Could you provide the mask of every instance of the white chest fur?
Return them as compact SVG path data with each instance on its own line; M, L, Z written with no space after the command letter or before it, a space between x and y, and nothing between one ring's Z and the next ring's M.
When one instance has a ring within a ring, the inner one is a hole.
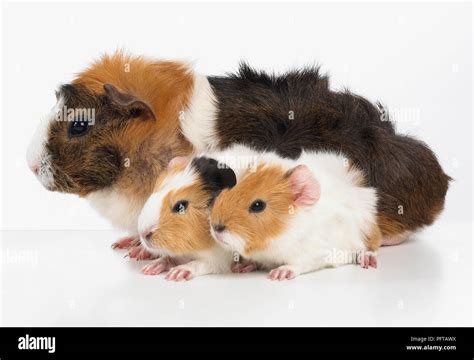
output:
M86 197L92 207L96 209L99 213L110 221L114 227L127 231L131 234L137 234L137 228L138 218L144 204L143 202L121 194L113 189L109 189L105 190L101 190L91 193Z

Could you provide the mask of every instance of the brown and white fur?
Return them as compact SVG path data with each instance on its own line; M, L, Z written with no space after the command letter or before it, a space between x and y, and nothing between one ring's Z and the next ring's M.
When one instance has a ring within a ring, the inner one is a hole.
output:
M203 162L198 163L190 162L185 157L177 157L172 160L168 167L157 180L154 192L146 202L139 217L138 228L143 246L150 253L161 257L143 268L142 272L148 275L154 275L168 271L166 279L175 281L188 280L194 277L209 274L230 272L232 263L232 252L217 245L211 236L208 222L209 210L209 203L213 196L213 190L201 175L202 171L209 172L209 164L205 164L206 169L202 168ZM225 172L233 174L231 170L222 170ZM235 179L231 179L231 185L235 184ZM226 185L220 183L219 188ZM214 170L221 171L214 166ZM218 179L214 177L213 182Z
M273 153L255 154L257 158L255 165L237 173L237 183L234 187L223 190L217 197L211 211L211 233L218 243L271 270L268 278L275 280L291 279L300 274L307 273L324 267L356 262L360 262L363 267L376 266L376 252L381 243L381 235L377 222L377 195L375 189L368 187L362 173L352 165L344 155L328 152L305 152L296 160L284 159ZM253 151L237 146L234 151L248 157Z
M191 104L207 103L206 99L198 99L207 96L206 87L207 80L202 81L187 64L177 61L155 61L118 52L110 56L105 56L78 75L72 83L61 86L56 93L58 103L41 122L28 148L27 158L29 166L43 186L50 190L76 194L87 199L94 208L111 222L113 226L126 231L131 235L115 243L114 247L130 247L130 257L145 258L150 257L140 246L137 229L138 216L145 202L152 192L157 178L173 157L188 155L192 150L192 144L181 134L180 117L192 107L199 113L199 106ZM92 109L96 112L94 122L83 136L70 137L70 127L75 118L58 120L57 114L64 109Z

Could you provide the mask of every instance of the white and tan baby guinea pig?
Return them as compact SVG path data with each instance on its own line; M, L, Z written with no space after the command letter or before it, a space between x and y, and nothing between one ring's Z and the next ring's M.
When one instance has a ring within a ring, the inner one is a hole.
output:
M363 174L342 155L328 152L305 152L296 160L284 159L273 153L255 154L257 161L250 167L236 171L237 184L233 187L222 190L215 200L210 214L211 232L218 243L271 270L268 276L273 280L291 279L301 274L310 272L321 268L359 262L364 268L377 266L376 251L380 247L381 235L377 222L377 195L375 189L367 187ZM235 147L236 155L240 150L247 159L252 152L248 149Z
M153 275L168 271L166 279L175 281L188 280L197 276L214 273L230 272L233 258L231 251L216 244L210 233L209 220L209 203L222 188L234 186L236 182L234 171L226 168L220 168L216 160L204 157L198 157L191 160L185 157L177 157L170 161L167 169L157 180L154 191L145 204L139 217L138 226L141 241L146 250L161 257L147 265L141 270L146 274Z

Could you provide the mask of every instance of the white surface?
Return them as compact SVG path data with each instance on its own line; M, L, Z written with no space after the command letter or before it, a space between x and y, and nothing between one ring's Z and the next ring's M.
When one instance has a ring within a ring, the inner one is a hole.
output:
M320 271L285 282L270 282L263 273L218 275L205 276L186 282L175 283L166 281L163 276L145 276L138 271L145 262L123 259L123 252L110 249L109 245L117 234L107 231L29 231L4 233L3 254L13 256L23 254L26 260L3 263L3 326L229 326L431 326L471 326L471 266L470 224L440 224L398 247L383 248L380 252L378 269L363 269L354 265ZM28 251L32 256L27 260Z
M413 4L335 3L313 4L95 4L11 4L2 7L2 99L1 144L2 156L1 233L0 301L2 325L345 325L409 325L472 325L472 4ZM27 145L41 116L54 104L54 89L102 53L122 46L133 53L162 58L181 58L194 60L198 71L205 74L221 74L235 69L242 57L258 68L281 71L297 66L319 62L330 73L334 89L346 86L374 101L380 100L394 111L399 129L421 138L437 153L446 172L453 177L442 219L415 239L399 247L381 249L378 270L365 270L351 266L314 273L287 283L269 283L262 274L205 277L183 284L168 283L161 277L145 277L139 273L140 264L122 259L122 253L112 251L109 246L119 235L83 201L73 196L47 192L27 169L25 157ZM31 253L34 261L11 257Z

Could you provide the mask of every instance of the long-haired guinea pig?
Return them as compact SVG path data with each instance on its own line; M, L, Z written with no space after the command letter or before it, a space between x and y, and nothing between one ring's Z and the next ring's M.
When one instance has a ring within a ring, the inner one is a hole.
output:
M235 174L231 169L218 166L217 160L204 157L195 158L191 161L184 157L177 157L170 162L167 169L157 180L154 192L147 201L139 217L138 226L141 241L144 248L152 254L159 255L160 258L145 266L142 270L145 274L153 275L168 271L166 278L170 280L188 280L194 277L207 274L230 272L234 255L231 251L217 245L211 236L208 219L210 202L221 189L234 186L236 182Z
M297 160L284 159L273 153L264 153L259 156L254 167L246 169L237 176L238 181L234 187L223 190L217 197L211 209L210 221L212 234L218 243L271 270L268 278L275 280L291 279L300 274L306 273L325 267L358 262L364 267L377 267L376 251L381 244L381 235L377 222L377 195L375 189L367 187L363 174L342 155L328 152L304 152Z

